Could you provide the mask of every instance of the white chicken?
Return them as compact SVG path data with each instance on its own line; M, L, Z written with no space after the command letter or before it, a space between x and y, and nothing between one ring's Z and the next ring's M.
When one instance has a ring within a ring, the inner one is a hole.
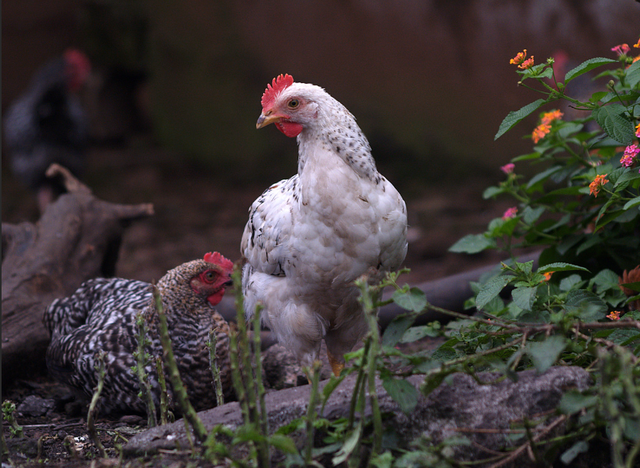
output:
M272 185L252 205L241 243L241 252L246 259L242 281L246 312L250 317L259 303L263 306L262 319L281 343L294 353L303 366L310 367L318 357L322 339L326 341L329 363L337 376L344 366L344 356L366 334L367 327L354 280L366 273L373 280L380 279L385 272L399 268L407 252L407 219L405 202L391 183L377 171L369 144L350 112L322 88L311 84L295 83L290 75L279 75L265 91L262 98L262 112L256 124L258 129L273 123L288 137L297 137L299 149L298 174Z

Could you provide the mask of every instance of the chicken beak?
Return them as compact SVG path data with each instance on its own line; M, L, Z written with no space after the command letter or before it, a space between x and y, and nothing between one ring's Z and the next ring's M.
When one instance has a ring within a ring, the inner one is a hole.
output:
M283 118L279 115L273 114L272 111L267 111L266 115L263 111L259 117L256 124L256 129L262 128L270 124L279 122Z

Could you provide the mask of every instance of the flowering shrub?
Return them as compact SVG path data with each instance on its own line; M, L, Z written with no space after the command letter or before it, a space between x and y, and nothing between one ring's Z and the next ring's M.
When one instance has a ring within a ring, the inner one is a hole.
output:
M473 286L477 294L467 302L485 316L466 326L450 324L449 340L436 352L441 354L445 348L460 361L465 354L478 368L484 364L512 377L512 371L533 366L541 372L554 364L582 366L594 374L594 385L585 392L568 391L557 408L564 418L575 414L580 418L565 435L564 442L571 442L560 458L567 465L596 440L608 440L612 467L636 466L640 457L640 70L640 41L631 47L624 43L611 49L616 58L595 58L585 61L562 76L556 75L553 58L535 66L525 49L510 60L520 77L519 84L541 93L543 97L507 115L496 134L496 139L546 105L552 108L539 114L538 124L530 134L533 151L516 157L500 168L505 180L483 192L485 199L508 195L518 204L490 222L485 233L465 236L450 248L455 252L475 253L488 249L502 249L512 258ZM574 80L587 78L590 72L599 72L594 79L609 79L607 84L596 90L591 80L592 93L586 97L573 94ZM532 262L520 263L514 257L514 248L538 247L540 252L537 271ZM530 164L538 171L525 178L523 164ZM445 364L424 383L441 378ZM477 357L493 352L493 358L485 361Z
M507 194L520 204L508 210L503 216L492 221L484 234L466 236L452 247L452 251L474 253L487 249L502 248L510 254L515 247L539 246L543 249L540 262L544 264L561 261L574 263L590 269L594 275L605 268L619 272L640 265L640 192L640 143L640 61L631 55L632 48L625 44L612 48L618 59L595 58L582 63L562 77L556 75L553 67L554 59L524 68L526 49L510 61L517 66L521 84L542 93L544 97L508 115L499 128L496 139L544 105L553 104L583 115L567 121L559 108L542 113L538 124L532 132L533 152L513 158L511 163L501 167L507 178L497 186L489 187L484 194L485 199ZM599 74L596 78L610 78L605 90L598 90L581 100L569 94L572 82L587 73L607 65L618 65ZM538 173L528 179L518 173L518 166L526 163L539 167ZM532 81L538 86L529 86Z

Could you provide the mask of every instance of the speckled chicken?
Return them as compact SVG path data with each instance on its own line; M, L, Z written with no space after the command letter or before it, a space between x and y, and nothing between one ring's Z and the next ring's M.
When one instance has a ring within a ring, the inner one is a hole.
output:
M44 209L62 189L51 180L45 177L45 172L51 163L55 162L64 166L77 176L81 174L85 166L85 152L88 141L88 122L77 94L90 74L90 64L86 55L75 49L69 49L62 56L51 61L38 70L32 79L28 89L11 104L6 113L4 121L4 136L14 176L36 192L40 209Z
M149 351L153 359L162 355L156 310L153 304L152 287L146 282L116 278L108 279L100 278L87 281L70 297L55 300L44 313L44 322L52 338L46 354L46 362L51 376L92 396L98 381L96 353L105 352L106 378L99 406L101 413L122 412L145 413L145 404L138 394L140 390L138 378L132 368L137 365L133 354L138 348L136 317L142 312L148 327ZM167 272L157 284L167 318L169 332L181 377L187 389L191 403L198 410L215 406L216 400L207 345L209 331L214 328L217 339L216 352L224 391L228 397L232 389L229 359L229 325L213 307L221 300L230 280L233 264L217 252L204 255L204 259L187 262ZM155 403L159 409L160 388L154 363L146 367Z
M273 123L287 137L297 137L299 152L297 174L268 188L252 205L241 243L241 251L246 260L243 270L243 289L247 313L251 315L259 302L264 308L262 315L264 321L282 343L296 355L303 366L310 366L318 356L321 340L325 340L333 373L338 374L344 365L343 354L351 350L368 330L353 281L367 273L374 282L386 272L398 268L404 260L407 249L407 219L405 202L391 183L378 172L367 140L350 112L323 89L313 84L295 83L291 75L281 75L267 87L262 98L262 112L257 122L257 129Z

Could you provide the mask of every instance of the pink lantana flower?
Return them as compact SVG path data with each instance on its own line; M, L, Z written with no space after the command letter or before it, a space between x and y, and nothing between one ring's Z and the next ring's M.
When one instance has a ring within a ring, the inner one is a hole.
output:
M625 167L631 167L634 163L635 159L640 152L640 146L633 144L635 145L630 145L626 147L623 156L620 161L621 165Z
M518 211L517 207L510 207L512 208L508 208L504 213L502 217L503 220L507 220L515 217Z
M630 47L625 43L616 46L611 49L612 51L616 52L619 56L622 55L629 53Z
M640 123L635 127L636 131L635 136L639 138L640 138Z
M515 164L511 163L509 163L505 165L500 167L501 171L507 175L513 173L515 166Z

